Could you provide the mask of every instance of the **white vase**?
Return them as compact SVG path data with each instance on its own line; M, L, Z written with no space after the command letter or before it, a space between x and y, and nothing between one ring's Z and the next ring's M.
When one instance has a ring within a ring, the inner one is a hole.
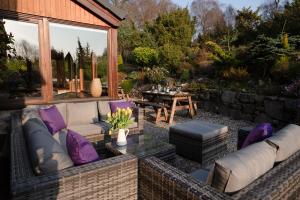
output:
M100 97L102 93L102 86L100 78L96 78L92 80L90 88L91 94L94 97Z
M116 144L119 146L122 146L127 145L127 139L126 139L129 132L129 129L119 129L118 133L117 142Z

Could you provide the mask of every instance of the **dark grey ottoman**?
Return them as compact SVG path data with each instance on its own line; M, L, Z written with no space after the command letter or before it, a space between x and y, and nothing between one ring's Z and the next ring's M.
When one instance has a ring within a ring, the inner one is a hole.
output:
M170 127L169 132L169 143L176 145L176 153L182 156L195 161L200 162L203 166L207 166L222 154L227 153L228 133L228 127L223 125L213 124L203 122L199 120L195 120L180 124Z

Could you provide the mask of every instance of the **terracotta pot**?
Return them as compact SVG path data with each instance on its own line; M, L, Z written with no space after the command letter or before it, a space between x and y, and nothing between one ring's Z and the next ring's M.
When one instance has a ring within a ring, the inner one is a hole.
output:
M90 89L91 93L92 96L95 97L100 97L102 93L102 86L100 78L96 78L92 80Z

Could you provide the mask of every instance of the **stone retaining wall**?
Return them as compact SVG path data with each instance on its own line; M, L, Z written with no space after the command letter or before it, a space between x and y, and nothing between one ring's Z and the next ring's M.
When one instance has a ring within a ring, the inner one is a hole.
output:
M271 122L275 126L282 126L289 123L299 123L300 121L299 119L300 113L299 109L300 105L300 99L287 98L283 97L266 96L248 93L236 92L232 91L206 90L202 90L196 94L196 97L199 102L199 107L207 111L213 112L227 116L228 116L234 119L241 119L251 121L258 123L263 122Z

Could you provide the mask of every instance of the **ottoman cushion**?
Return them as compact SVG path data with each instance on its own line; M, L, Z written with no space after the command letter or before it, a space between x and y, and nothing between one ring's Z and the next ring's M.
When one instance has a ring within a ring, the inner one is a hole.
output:
M198 120L194 120L192 121L180 124L170 127L170 132L186 136L192 138L200 140L206 140L228 132L228 127L223 125L206 123Z

